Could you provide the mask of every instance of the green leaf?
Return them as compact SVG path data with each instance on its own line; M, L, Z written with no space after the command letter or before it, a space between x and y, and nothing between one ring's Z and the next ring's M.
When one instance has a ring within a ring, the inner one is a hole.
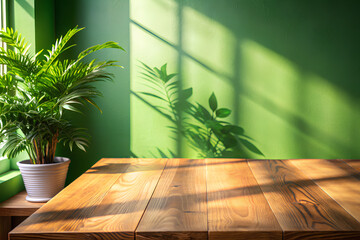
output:
M25 40L20 33L17 32L19 31L15 31L11 28L7 28L6 30L4 29L3 28L0 32L0 38L2 41L15 48L22 54L26 54L27 53L30 46Z
M217 101L216 97L214 93L212 93L209 99L209 105L212 111L215 111L217 108Z
M231 110L226 108L219 108L221 109L217 109L216 112L216 116L220 118L224 118L229 116L231 114Z
M242 138L238 139L243 143L244 146L250 150L250 151L263 156L265 155L253 144L247 140L245 139L240 139Z
M152 93L146 92L139 92L142 94L153 97L154 98L160 99L164 101L168 101L162 97L159 96Z
M104 42L106 43L96 45L89 48L83 51L78 55L78 59L81 59L90 54L99 50L107 48L118 49L125 51L122 47L118 45L118 43L111 41L107 42Z
M226 148L230 148L236 146L237 144L237 140L233 135L229 134L225 136L224 135L223 143Z
M67 32L64 37L57 39L54 45L44 55L44 59L39 59L40 50L35 56L28 51L29 46L21 35L11 29L0 31L0 38L10 46L6 50L0 47L0 64L6 65L8 70L6 74L0 77L0 141L8 141L4 152L13 156L24 150L28 152L30 158L37 161L36 156L43 155L46 163L52 161L55 148L54 143L62 142L71 148L75 145L84 151L88 145L86 131L73 128L70 121L63 118L62 113L68 111L81 111L81 106L88 102L95 107L98 108L93 99L101 94L96 83L106 80L110 80L112 76L105 71L107 67L116 65L117 61L102 61L98 62L94 59L82 63L80 59L93 52L106 48L123 49L114 42L109 42L91 47L82 52L77 59L69 60L70 59L60 60L61 54L72 46L68 44L72 37L81 30L76 27Z
M46 60L43 65L41 69L40 73L46 72L51 67L54 62L58 57L60 55L65 51L74 46L74 45L68 46L70 47L65 47L68 42L75 34L84 29L85 28L80 28L80 29L76 26L75 28L71 29L66 33L64 37L60 37L60 38L56 40L55 44L52 45L52 49L48 51L48 55L45 55Z
M210 120L212 119L211 115L208 110L204 107L202 105L198 104L196 111L194 115L195 117L199 117L200 119L198 120L203 120L201 121L205 122L205 120Z
M167 75L167 81L171 80L171 79L177 75L176 73L172 73L174 74Z
M161 67L161 71L163 75L163 76L167 76L167 72L166 67L167 69L167 63L166 63Z
M71 111L81 113L81 111L77 108L69 104L65 104L64 106L63 104L63 108Z
M185 100L191 97L193 93L193 89L192 88L189 88L182 90L182 98Z
M229 128L230 132L231 132L237 135L243 135L244 133L244 129L238 126L233 125L229 125L230 129Z
M98 105L91 99L86 97L84 97L84 99L96 108L100 111L101 114L102 112L102 111Z
M215 120L207 120L206 122L205 120L205 125L206 127L211 129L215 131L220 131L222 127L222 125Z
M154 68L155 72L156 72L158 77L162 80L164 80L162 78L162 74L163 74L161 70L159 68L155 67Z
M86 150L84 146L80 143L76 141L75 143L78 148L83 151L86 152Z

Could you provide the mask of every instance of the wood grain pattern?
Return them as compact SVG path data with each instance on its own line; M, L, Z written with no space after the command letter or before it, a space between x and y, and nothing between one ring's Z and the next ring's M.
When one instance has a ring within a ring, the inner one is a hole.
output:
M108 170L111 171L125 172L129 166L130 160L126 159L122 160L120 164L112 167L113 168L108 167L108 159L102 159L93 166L96 169L102 169L105 173L92 174L88 174L89 171L82 175L41 208L38 212L34 214L16 228L13 232L21 231L24 232L37 232L41 229L48 232L65 231L64 227L71 225L89 217L91 217L94 206L99 205L107 192L115 182L119 176L115 174L107 174Z
M355 236L360 238L356 233L360 228L360 223L358 222L338 204L324 192L311 180L298 169L288 161L268 160L251 160L249 164L274 213L284 232L285 240L291 232L291 239L305 239L302 232L312 231L318 237L326 233L327 239L331 239L330 233L334 231L335 236L337 231L352 231Z
M4 202L0 203L0 240L8 240L8 234L11 230L18 225L28 216L32 214L42 206L45 204L43 203L31 203L25 200L26 195L28 194L24 191L17 194Z
M110 240L125 239L129 239L134 240L134 235L131 233L121 233L99 232L101 233L95 232L69 232L49 233L45 233L42 232L38 233L11 233L10 238L12 240L68 240Z
M136 239L207 239L207 219L206 196L206 171L205 160L183 159L169 159L162 176L158 183L157 187L142 218L136 231Z
M348 159L343 160L350 166L360 172L360 160L358 159L350 159L352 160Z
M82 233L85 239L98 239L100 235L102 239L133 239L135 229L156 185L166 163L166 159L102 159L90 169L71 184L46 204L38 211L27 219L10 233L10 239L20 239L24 234L28 237L44 236L48 237L51 235L53 239L66 239L81 239Z
M246 160L232 159L207 159L207 176L208 208L209 238L211 240L220 239L282 239L282 231L263 194L248 165Z
M142 240L169 239L223 239L360 239L360 199L360 175L357 162L318 160L262 160L216 159L199 160L181 159L102 159L86 172L12 231L9 236L11 240L38 239L77 239L95 240L138 239ZM6 209L17 208L14 200L12 204L4 202L0 212L8 214ZM5 228L8 217L2 217Z
M7 200L1 203L0 204L0 216L29 216L45 204L46 203L32 203L25 200L26 195L27 195L26 191L24 191L19 193Z
M99 206L95 208L93 215L99 217L93 217L84 223L80 230L84 232L93 229L98 231L119 232L129 232L134 233L137 226L148 204L166 164L166 159L142 159L140 160L134 159L132 164L124 175L123 173L111 188Z
M359 231L304 231L300 232L298 231L290 232L292 231L288 232L284 232L284 239L289 240L305 240L303 239L310 240L355 240L359 239Z
M341 160L308 159L297 159L289 161L297 167L310 178L324 191L329 195L357 220L360 221L360 173Z

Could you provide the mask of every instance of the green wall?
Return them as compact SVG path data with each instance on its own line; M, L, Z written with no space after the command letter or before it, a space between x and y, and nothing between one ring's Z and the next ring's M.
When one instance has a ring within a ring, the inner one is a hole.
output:
M81 31L74 40L77 45L74 52L69 52L69 57L75 56L80 51L90 46L108 41L117 41L128 53L116 50L104 50L92 56L100 60L118 60L125 69L113 68L110 70L114 77L114 81L101 83L97 87L102 91L104 96L95 100L102 110L102 115L98 110L90 108L86 110L84 115L71 116L79 126L88 128L91 135L91 144L86 153L76 149L72 152L66 151L59 146L58 154L71 157L71 161L68 177L68 183L81 174L101 158L106 157L128 157L130 146L130 97L129 88L130 71L129 60L130 56L129 51L130 47L129 32L129 1L124 1L70 0L55 1L55 35L58 37L65 34L68 29L76 26L85 27L85 30Z
M42 49L50 49L52 44L55 42L55 23L54 25L55 17L55 9L54 4L55 4L54 0L35 0L35 27L36 43L35 48L36 46L36 51L40 51Z
M34 54L35 50L35 0L7 0L8 10L8 25L21 33L27 40L31 45L30 49Z
M112 97L107 95L101 100L104 107L114 110L114 115L121 114L121 108L127 108L127 114L131 114L130 121L113 121L108 124L114 129L131 128L131 133L127 137L102 131L98 128L107 117L95 113L89 117L94 144L89 155L83 153L82 157L107 155L108 150L116 156L125 156L127 144L121 151L112 151L98 142L110 141L112 147L130 143L133 156L148 157L159 156L157 147L166 153L170 150L182 157L196 157L196 155L179 136L174 136L167 127L171 123L153 108L157 104L137 93L146 89L140 77L139 60L151 66L159 66L167 62L170 71L178 72L183 87L194 87L193 100L205 104L212 91L216 93L220 106L229 107L234 111L229 121L244 127L250 137L255 138L255 145L260 148L267 158L358 158L360 154L358 145L360 132L359 123L360 118L358 69L356 60L359 50L360 30L354 26L360 19L357 13L360 3L348 0L346 4L336 1L305 1L229 0L221 2L213 0L182 1L178 0L133 0L124 1L56 1L56 33L75 24L87 27L88 37L81 38L78 42L81 47L101 41L120 39L126 41L128 52L124 64L127 70L118 72L117 78L128 87L129 78L132 93L129 110L127 101L114 102ZM112 84L105 84L104 91L113 91ZM123 99L128 97L128 89L122 89ZM121 5L121 13L115 8ZM109 115L109 122L114 117Z
M45 31L49 39L39 40L37 47L48 46L49 42L76 25L87 28L73 41L78 45L74 52L69 52L69 58L87 46L111 40L119 42L128 52L105 51L95 56L101 59L117 59L124 65L125 69L111 69L115 76L113 83L103 83L98 86L104 93L104 97L97 100L103 110L103 114L91 109L83 116L72 116L79 125L89 128L92 138L92 143L87 153L76 150L71 153L59 148L59 154L69 156L72 160L69 175L70 182L102 157L126 157L130 155L142 157L159 156L157 147L166 153L170 151L181 157L196 157L196 152L192 151L181 137L172 134L167 126L171 123L153 108L155 102L136 93L146 89L140 77L139 60L153 67L168 63L169 72L178 72L182 87L194 87L193 100L205 105L210 94L214 91L218 97L219 105L233 109L233 114L228 120L245 128L248 135L255 139L255 145L269 158L360 158L360 128L359 75L358 58L360 51L360 30L356 25L360 20L358 12L360 5L359 1L315 0L229 0L225 1L205 0L117 0L56 0L37 7L36 16L49 20L49 22L37 22L36 34L39 39ZM53 18L53 24L48 24Z
M234 0L221 1L209 0L186 1L166 0L133 0L130 7L131 29L131 75L132 91L137 92L145 89L138 76L137 59L155 67L167 62L174 71L180 72L181 81L185 87L194 87L194 100L204 104L213 90L218 97L220 104L231 108L234 112L231 121L244 127L249 135L256 140L256 144L263 152L267 158L360 158L360 139L359 69L358 64L360 29L355 26L360 20L358 12L360 5L358 1L316 1ZM133 95L131 105L131 140L132 151L139 156L150 156L156 147L180 151L180 156L193 157L197 155L183 144L178 148L178 142L170 139L166 119L151 108L139 97Z

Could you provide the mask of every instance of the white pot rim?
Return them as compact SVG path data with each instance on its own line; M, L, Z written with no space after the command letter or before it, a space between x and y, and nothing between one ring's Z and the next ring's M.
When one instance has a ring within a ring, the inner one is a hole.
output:
M34 164L30 162L30 159L28 159L17 162L17 164L19 167L22 166L26 166L28 168L34 168L45 167L57 165L65 164L65 163L69 164L71 160L68 158L64 157L60 157L56 156L54 159L55 162L51 163L43 164Z
M27 193L26 199L31 202L45 202L49 200L53 197L64 188L66 178L70 162L70 158L58 157L54 157L54 163L46 164L32 164L29 159L21 161L17 163L23 179Z

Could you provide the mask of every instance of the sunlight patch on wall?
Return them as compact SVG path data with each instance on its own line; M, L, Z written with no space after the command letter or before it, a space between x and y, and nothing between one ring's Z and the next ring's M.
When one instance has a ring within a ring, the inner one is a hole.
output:
M353 120L357 108L353 104L351 99L348 94L347 94L324 79L314 74L306 74L304 77L306 89L303 99L303 108L301 109L306 119L312 123L315 129L318 129L318 137L335 149L342 155L347 155L351 152L360 152L358 149L352 149L353 143L359 139L360 129L356 125Z
M207 107L210 94L215 91L220 106L232 109L234 115L227 120L244 127L248 135L256 140L256 145L265 153L267 158L326 158L359 156L360 151L353 142L360 142L360 134L357 121L360 117L359 106L354 106L356 101L348 94L326 79L322 78L316 73L304 68L307 65L292 60L272 50L271 44L265 46L254 40L246 27L251 27L245 21L233 26L225 21L219 22L214 20L217 15L207 15L192 8L175 0L132 0L131 5L130 31L131 35L131 91L142 91L146 89L139 83L139 59L153 67L168 63L168 72L181 72L181 80L184 88L193 87L192 102L198 102ZM177 143L171 139L172 135L167 127L170 123L154 109L133 95L131 101L131 144L134 151L138 150L143 155L157 147L175 150ZM182 157L196 157L196 153L183 144L181 152ZM226 18L226 14L220 16Z
M156 149L158 147L165 152L169 149L174 151L176 145L175 141L171 139L173 135L167 126L172 125L170 121L156 111L153 107L162 106L162 102L153 99L140 94L139 93L148 89L145 85L144 80L140 78L142 70L140 61L152 67L159 67L165 63L168 63L168 72L175 72L176 67L177 53L176 49L163 42L137 26L132 24L130 28L131 46L130 68L131 90L136 93L151 105L145 103L134 94L131 95L130 117L131 121L131 150L140 157L145 156L152 157L154 152L159 156Z
M238 60L236 57L237 39L233 32L219 23L209 18L190 7L183 7L183 41L182 45L185 54L182 57L183 68L182 71L182 79L184 88L193 87L193 93L192 102L198 102L210 110L208 102L210 95L214 92L218 101L219 107L226 107L234 111L234 99L236 88L233 84L237 72L234 68ZM191 149L188 144L183 144L183 149L181 154L186 157L197 157L198 153ZM225 120L234 122L234 113Z
M173 0L131 0L130 3L130 18L134 21L139 23L144 26L150 31L152 31L173 44L177 44L178 40L178 28L176 27L178 24L178 10L177 3Z
M241 74L244 76L243 81L243 85L250 88L258 94L272 99L273 102L289 111L292 111L297 104L295 94L299 79L299 73L296 67L290 62L281 56L251 40L244 40L241 45L242 55L242 69Z
M275 156L280 158L294 152L295 147L287 147L296 145L296 138L291 127L284 124L283 117L276 112L274 108L283 110L287 113L293 110L295 102L293 97L294 91L293 87L297 81L298 75L297 71L291 63L277 54L269 50L255 42L250 40L243 40L240 47L241 57L240 73L241 77L240 84L242 89L247 89L241 92L239 100L241 104L239 117L240 121L244 123L249 135L254 137L260 144L266 156L269 157ZM285 150L282 146L287 146ZM268 156L269 152L272 156Z
M31 44L30 50L34 55L35 51L35 21L34 16L35 12L34 5L34 0L25 0L21 1L11 0L11 5L13 5L13 10L14 12L8 14L13 14L14 16L13 18L14 22L11 22L11 19L9 20L13 26L12 27L16 30L21 33L23 37L27 40L29 44Z
M251 40L244 40L241 45L242 59L241 70L242 88L247 90L241 93L241 111L239 117L254 138L259 139L265 152L271 152L271 157L279 158L284 157L310 157L329 158L346 154L345 149L354 152L351 147L350 130L352 126L347 129L346 124L352 114L350 100L343 92L327 81L314 74L305 73L294 64L283 57Z
M233 72L234 52L234 48L236 45L237 40L234 33L219 23L209 18L195 10L189 7L184 7L183 12L183 30L183 47L185 52L189 55L213 70L229 77L232 77Z

